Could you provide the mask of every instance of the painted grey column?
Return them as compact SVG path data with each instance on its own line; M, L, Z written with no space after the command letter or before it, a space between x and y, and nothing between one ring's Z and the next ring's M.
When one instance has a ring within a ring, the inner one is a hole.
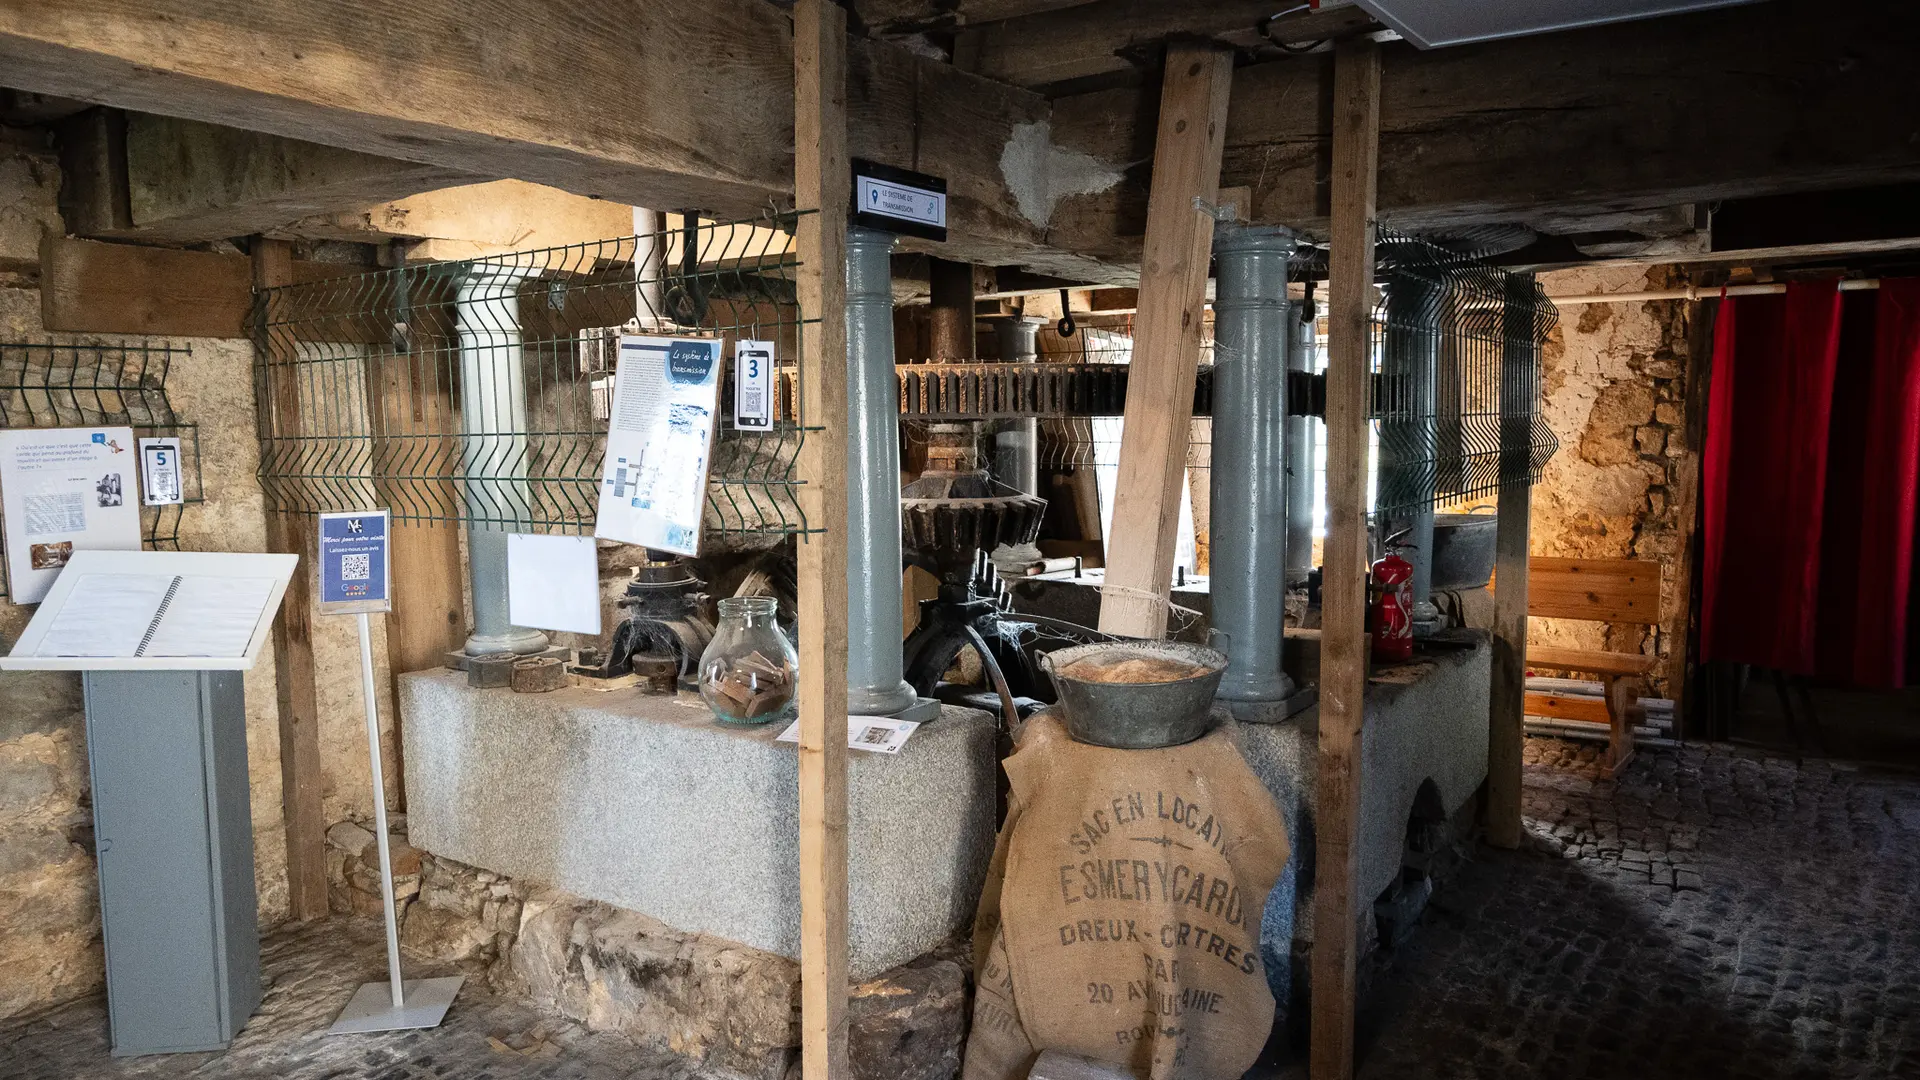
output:
M1290 587L1304 585L1313 567L1312 551L1316 472L1316 416L1288 416L1286 459L1287 488L1286 493L1286 580ZM1296 335L1288 356L1287 367L1289 371L1311 372L1315 370L1318 344L1315 322L1303 304L1294 306L1290 322Z
M480 263L471 267L458 287L456 314L461 366L462 470L469 517L467 541L474 628L463 649L468 656L502 652L537 653L550 644L542 631L511 626L508 616L507 537L511 531L527 528L529 494L525 480L528 419L516 290L529 269L512 265Z
M1387 284L1387 331L1382 363L1384 380L1393 399L1390 419L1383 421L1381 467L1401 474L1390 483L1384 475L1380 485L1412 500L1412 507L1394 514L1388 533L1406 529L1403 556L1413 566L1411 619L1416 636L1424 636L1439 630L1443 619L1431 599L1435 483L1438 465L1436 421L1439 323L1443 289L1441 283L1405 273L1391 277Z
M911 686L904 681L901 624L903 605L901 535L899 411L893 332L893 307L889 258L894 239L890 234L859 228L849 229L847 246L848 510L848 709L854 715L883 715L902 711L918 700Z
M1213 626L1228 635L1229 664L1217 696L1230 701L1275 701L1292 694L1293 682L1282 670L1287 523L1285 468L1287 355L1293 334L1290 304L1286 300L1287 264L1294 247L1293 234L1281 228L1238 228L1221 225L1215 235L1217 271L1212 430L1210 568Z
M1028 418L1004 421L995 436L994 474L999 481L1028 494L1039 494L1037 454L1037 419ZM1046 320L1035 317L1016 316L1000 320L995 327L1003 362L1030 364L1037 361L1037 332Z

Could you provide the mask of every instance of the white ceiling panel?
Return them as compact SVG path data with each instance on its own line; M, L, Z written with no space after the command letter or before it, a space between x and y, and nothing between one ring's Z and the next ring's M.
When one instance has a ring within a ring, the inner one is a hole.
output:
M1567 29L1754 2L1757 0L1359 0L1360 5L1388 26L1423 49Z

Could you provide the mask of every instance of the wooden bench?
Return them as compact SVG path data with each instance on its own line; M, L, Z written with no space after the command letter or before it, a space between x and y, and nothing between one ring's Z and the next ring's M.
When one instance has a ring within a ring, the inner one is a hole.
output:
M1661 617L1662 565L1653 561L1533 557L1529 559L1528 612L1530 616L1618 624L1657 625ZM1525 714L1605 726L1610 738L1605 773L1612 778L1628 763L1635 749L1628 709L1633 693L1657 664L1657 658L1640 654L1553 647L1528 643L1525 667L1597 676L1605 688L1604 700L1531 691L1525 694Z

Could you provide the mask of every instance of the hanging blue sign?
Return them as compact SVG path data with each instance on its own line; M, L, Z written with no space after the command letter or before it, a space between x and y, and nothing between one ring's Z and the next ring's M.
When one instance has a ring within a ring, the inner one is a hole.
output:
M318 553L319 587L319 611L323 614L388 611L390 605L389 518L387 510L372 510L321 514Z

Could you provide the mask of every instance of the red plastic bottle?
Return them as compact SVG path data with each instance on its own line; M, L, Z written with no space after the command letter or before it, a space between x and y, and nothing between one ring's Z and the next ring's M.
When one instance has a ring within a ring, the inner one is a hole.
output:
M1412 604L1411 583L1413 565L1391 551L1371 566L1371 603L1372 654L1375 661L1381 663L1402 663L1412 659L1413 637L1410 615Z

